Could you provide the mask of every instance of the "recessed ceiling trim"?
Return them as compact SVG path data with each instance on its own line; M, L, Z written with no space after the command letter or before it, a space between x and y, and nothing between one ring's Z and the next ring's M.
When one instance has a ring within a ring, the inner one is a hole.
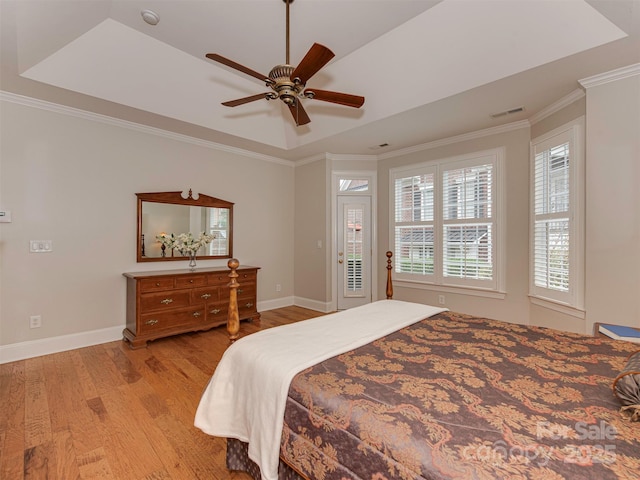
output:
M378 155L378 160L384 160L439 147L498 134L504 133L524 128L530 128L531 124L527 119L522 121L514 122L503 125L480 130L437 140L407 148L394 151Z
M4 91L0 91L0 102L7 102L51 112L120 127L144 133L158 136L194 145L265 161L291 167L295 166L294 162L287 160L213 142L141 124L83 110Z

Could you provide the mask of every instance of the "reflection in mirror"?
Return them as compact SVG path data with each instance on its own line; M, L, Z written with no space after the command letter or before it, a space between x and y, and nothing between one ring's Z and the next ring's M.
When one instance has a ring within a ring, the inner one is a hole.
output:
M214 258L232 258L232 235L233 203L201 194L195 198L190 190L186 198L179 192L138 193L138 239L137 258L138 262L157 261L183 260L187 259L178 252L164 246L157 238L161 235L172 235L177 236L182 233L191 233L195 239L203 232L214 237L212 241L197 252L197 259Z

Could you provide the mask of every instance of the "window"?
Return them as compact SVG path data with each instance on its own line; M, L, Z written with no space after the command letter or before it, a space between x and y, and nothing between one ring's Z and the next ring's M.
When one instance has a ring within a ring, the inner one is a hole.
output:
M427 284L495 290L501 290L503 277L496 253L500 244L498 206L500 189L500 176L503 148L489 151L391 171L392 210L394 214L392 243L394 247L396 279Z
M338 189L340 193L349 192L365 192L369 191L369 178L339 178L339 187Z
M568 124L532 141L531 150L531 220L530 261L531 265L530 292L532 297L557 303L578 309L583 308L583 234L582 230L583 202L583 166L584 162L581 145L583 118L573 123Z

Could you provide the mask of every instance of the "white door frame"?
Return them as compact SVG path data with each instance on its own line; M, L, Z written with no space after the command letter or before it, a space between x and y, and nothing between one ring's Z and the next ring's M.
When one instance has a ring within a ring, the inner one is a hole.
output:
M338 286L337 271L338 232L337 223L337 199L338 195L350 195L350 192L339 192L339 183L340 179L369 179L369 188L367 192L361 191L352 193L352 195L365 196L371 196L371 248L372 252L371 273L371 295L372 301L378 300L378 265L379 261L378 257L377 226L377 172L369 170L357 171L359 170L343 171L332 171L331 180L331 207L330 211L331 239L331 246L328 260L331 266L331 303L330 307L331 311L337 311L337 290Z

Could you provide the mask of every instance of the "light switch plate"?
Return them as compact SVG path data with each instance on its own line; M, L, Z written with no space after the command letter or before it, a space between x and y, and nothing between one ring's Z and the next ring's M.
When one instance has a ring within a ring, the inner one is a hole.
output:
M52 240L30 240L30 253L50 253L53 249Z
M0 223L11 223L11 212L9 211L0 211Z

